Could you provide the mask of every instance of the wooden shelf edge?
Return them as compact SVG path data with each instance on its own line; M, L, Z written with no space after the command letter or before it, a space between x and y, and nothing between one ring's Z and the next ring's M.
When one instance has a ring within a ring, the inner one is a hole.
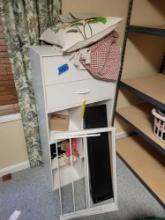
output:
M147 102L148 102L156 107L161 110L165 111L165 105L155 99L154 98L149 96L142 92L137 89L134 88L121 81L120 84L120 88L122 88L128 90L133 94L134 94L138 97Z
M116 112L116 115L126 122L129 126L130 127L143 138L150 144L158 151L162 154L165 155L165 149L162 148L159 144L154 141L143 132L137 127L133 125L130 121L121 115L120 113Z
M160 199L151 189L142 179L134 170L126 161L117 151L117 155L127 167L136 177L144 186L152 195L159 203L159 204L165 208L165 205Z
M123 146L124 148L124 144L121 148L121 144L120 142L120 146L118 145L118 140L117 142L117 154L118 156L131 171L140 181L150 192L159 203L164 207L165 207L165 199L162 195L163 199L158 196L160 195L157 195L161 192L157 193L153 190L155 189L152 189L151 185L148 184L145 180L144 176L141 176L138 172L138 168L137 171L135 166L134 168L130 161L128 161L129 159L127 161L126 155L123 154L121 149L122 149ZM125 140L129 141L130 138L133 138L131 137L126 137L128 138L124 138L121 140L119 140L120 141ZM141 154L140 157L139 155L136 154L136 158L137 157L139 156L140 159ZM137 135L133 136L134 137L138 137L139 139L138 135ZM132 145L128 147L130 148L134 146L132 146ZM163 192L163 195L165 195L165 192ZM145 173L144 171L143 175ZM127 155L129 154L128 152ZM147 162L146 160L145 163ZM152 167L151 168L152 170Z
M124 80L120 81L119 85L121 89L124 89L128 91L145 101L153 105L159 109L165 111L165 103L163 98L162 98L165 92L164 87L165 79L165 75L161 74L157 74L159 75L154 75L151 77L142 77L129 80ZM144 81L145 81L148 80L149 88L147 91L146 86L144 90ZM156 86L159 82L161 83L161 87ZM157 93L158 89L160 93L158 97ZM160 91L161 89L161 93Z

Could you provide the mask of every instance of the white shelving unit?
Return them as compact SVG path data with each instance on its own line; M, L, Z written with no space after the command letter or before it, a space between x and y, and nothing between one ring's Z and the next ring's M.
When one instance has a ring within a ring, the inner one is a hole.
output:
M127 25L124 43L122 60L123 66L120 77L119 88L124 96L126 96L129 104L116 110L117 116L125 122L136 134L118 141L117 146L117 150L118 154L132 171L150 191L163 207L165 206L165 189L164 185L165 181L165 168L164 164L165 148L165 142L161 138L154 134L154 118L151 112L153 108L163 111L165 111L165 78L164 69L165 65L164 48L165 31L164 22L164 11L161 10L165 8L165 1L159 1L153 0L152 2L144 0L145 1L130 0L127 21ZM131 56L127 55L135 53L134 61L138 61L133 65L126 66L131 63ZM141 104L134 104L128 97L128 95L132 95L132 100L136 101ZM147 17L145 12L143 12L142 8L146 8L148 15ZM155 42L156 47L152 47L153 43L150 42ZM129 46L131 41L133 47ZM157 58L157 65L154 63ZM137 54L136 47L139 49ZM153 54L152 60L150 54ZM139 53L138 57L135 56ZM159 48L160 46L160 50L156 50ZM147 57L147 63L145 60Z
M41 142L44 161L44 165L48 167L50 173L48 181L52 182L52 189L59 191L60 204L61 208L61 219L66 219L102 213L117 210L116 168L115 137L115 128L111 126L112 115L116 86L116 82L107 82L94 79L86 70L78 71L70 60L68 55L63 55L61 51L49 46L35 46L30 49L30 53L32 68L34 90L36 99L39 122ZM89 175L88 152L87 138L97 136L105 132L109 134L109 146L110 162L113 190L113 198L106 201L95 204L93 204L90 194L90 180ZM108 127L104 128L90 129L83 129L83 120L80 116L80 111L83 100L85 100L87 105L95 105L106 104L108 120ZM53 113L64 112L69 115L69 127L68 131L51 131L49 128L49 116ZM58 155L58 149L59 145L62 140L68 140L71 154L72 155L72 150L71 142L73 138L77 138L78 144L79 157L75 160L71 155L67 163L64 155ZM55 144L56 150L56 157L51 161L50 144ZM62 74L58 74L58 67L64 64L68 64L68 70ZM65 198L66 194L70 199L72 207L68 208L65 202ZM80 197L84 198L84 202L77 202ZM83 204L82 207L77 207L78 204ZM82 184L78 185L81 181Z

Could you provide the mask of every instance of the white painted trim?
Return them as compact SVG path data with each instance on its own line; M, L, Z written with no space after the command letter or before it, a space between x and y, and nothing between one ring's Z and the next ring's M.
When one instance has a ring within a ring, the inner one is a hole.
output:
M20 120L21 118L21 114L19 113L15 113L17 114L12 114L8 115L0 116L0 123L10 122L13 121Z
M26 169L30 167L29 162L30 161L26 161L10 166L0 169L0 177L9 173L14 173L18 171L20 171ZM116 133L116 139L120 139L128 136L128 133L124 131L122 132L120 132Z
M97 207L88 208L81 210L79 210L75 212L73 212L66 214L60 216L60 220L64 220L73 219L81 217L84 217L94 215L110 212L114 211L118 211L118 207L116 203L114 201L113 203L107 204L102 205Z
M1 177L7 174L11 173L11 174L22 170L26 169L30 167L29 161L26 161L13 165L0 169L0 177Z
M121 139L127 137L128 137L129 134L127 132L123 131L121 132L117 132L116 135L116 140Z

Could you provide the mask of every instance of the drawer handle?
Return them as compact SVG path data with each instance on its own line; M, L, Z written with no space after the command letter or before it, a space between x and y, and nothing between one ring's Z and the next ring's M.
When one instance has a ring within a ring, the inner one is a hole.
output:
M90 92L92 90L90 89L87 89L83 90L75 91L76 94L86 94Z

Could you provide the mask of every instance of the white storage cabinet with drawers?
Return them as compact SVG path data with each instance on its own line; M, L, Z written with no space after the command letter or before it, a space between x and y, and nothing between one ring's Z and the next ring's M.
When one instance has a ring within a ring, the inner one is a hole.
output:
M112 115L116 86L116 82L107 82L94 79L86 70L77 70L70 59L70 55L63 55L60 49L49 46L33 46L30 50L30 54L32 70L33 85L36 99L42 149L43 152L44 164L50 171L48 180L52 184L52 188L54 191L59 193L59 202L61 209L61 219L67 219L97 214L117 210L116 173L115 135L115 128L111 126ZM92 201L90 194L90 185L88 157L88 150L87 138L97 136L106 131L109 135L109 149L113 191L113 198L94 204ZM108 127L89 129L83 129L83 120L80 114L85 99L86 105L87 106L106 104L108 120ZM69 131L51 131L49 127L49 117L54 113L64 113L69 115ZM75 161L71 155L68 164L62 155L58 155L58 149L60 141L65 140L69 140L70 151L72 156L72 150L71 141L76 138L78 144L79 158ZM56 157L51 160L50 144L54 144L56 151ZM59 68L63 66L68 67L60 72Z

